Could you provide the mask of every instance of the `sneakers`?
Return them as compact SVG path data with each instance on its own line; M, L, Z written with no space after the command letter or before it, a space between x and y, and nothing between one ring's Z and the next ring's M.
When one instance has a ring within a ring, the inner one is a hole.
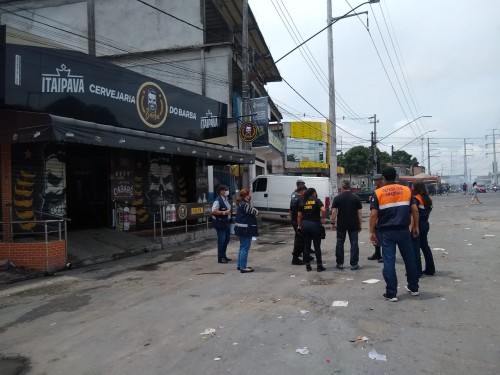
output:
M337 269L342 270L343 270L344 267L343 264L337 264L336 267Z
M362 267L358 264L355 265L350 267L351 271L353 271L358 270Z
M383 258L379 259L378 258L378 263L384 263Z
M380 260L381 258L380 256L375 253L374 254L366 258L369 260Z
M419 295L419 291L411 291L408 286L405 286L406 290L413 296L417 296Z
M386 293L384 293L383 296L387 301L392 302L397 302L398 300L397 296L395 295L391 296Z

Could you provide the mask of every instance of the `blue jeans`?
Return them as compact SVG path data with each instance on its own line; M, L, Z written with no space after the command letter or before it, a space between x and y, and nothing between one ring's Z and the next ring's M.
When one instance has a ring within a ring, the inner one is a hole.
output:
M226 227L222 229L216 229L217 233L218 258L218 260L221 260L226 258L226 253L228 244L230 240L230 225L231 224L227 223Z
M238 268L243 269L247 267L247 262L249 250L251 246L252 238L252 236L240 236L240 246L238 256Z
M311 240L314 246L317 264L322 264L321 239L320 227L320 223L307 220L302 220L302 232L304 244L303 253L303 261L309 264L310 262Z
M396 296L397 292L398 281L395 267L396 255L396 245L398 246L405 265L407 277L407 282L408 288L412 291L418 291L419 287L417 269L411 237L410 229L404 228L406 229L384 231L383 229L380 229L380 234L383 250L382 254L384 263L383 274L386 284L386 293L390 296Z
M336 256L336 264L344 264L344 245L347 232L349 236L350 246L350 266L356 266L359 262L359 257L358 234L358 230L352 230L339 229L337 228Z

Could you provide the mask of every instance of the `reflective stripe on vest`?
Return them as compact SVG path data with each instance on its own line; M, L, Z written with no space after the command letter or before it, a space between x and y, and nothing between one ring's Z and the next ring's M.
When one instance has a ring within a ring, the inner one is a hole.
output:
M411 192L408 187L396 184L389 184L391 185L384 186L374 191L377 196L379 210L381 210L392 207L405 206L409 206L411 201Z

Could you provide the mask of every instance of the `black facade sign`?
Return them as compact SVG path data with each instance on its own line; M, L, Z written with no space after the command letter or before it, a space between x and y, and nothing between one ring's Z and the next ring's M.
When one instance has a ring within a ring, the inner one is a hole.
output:
M1 51L0 101L5 106L16 109L47 113L92 122L197 140L205 140L227 135L227 105L222 103L137 73L80 52L6 43L4 33Z

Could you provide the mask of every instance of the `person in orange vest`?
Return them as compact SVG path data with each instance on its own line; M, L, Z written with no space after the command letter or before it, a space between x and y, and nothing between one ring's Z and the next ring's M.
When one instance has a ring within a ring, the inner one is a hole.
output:
M386 291L383 295L388 301L397 302L397 291L398 281L395 266L396 248L397 244L405 265L407 278L406 290L413 296L419 295L419 289L417 267L412 242L412 234L415 238L419 233L418 223L419 219L418 208L409 188L395 183L397 173L394 167L387 167L382 170L384 186L374 191L373 199L370 208L370 240L373 244L378 243L375 230L378 223L380 239L383 250L382 254L384 263L383 270L383 276L386 282Z
M418 202L419 218L419 236L413 238L413 244L418 272L419 276L426 275L434 275L435 271L435 266L431 249L428 243L428 234L430 226L428 219L433 207L432 205L432 201L423 182L418 181L414 183L414 190L415 198ZM422 265L420 253L421 248L425 261L425 270L422 270Z

